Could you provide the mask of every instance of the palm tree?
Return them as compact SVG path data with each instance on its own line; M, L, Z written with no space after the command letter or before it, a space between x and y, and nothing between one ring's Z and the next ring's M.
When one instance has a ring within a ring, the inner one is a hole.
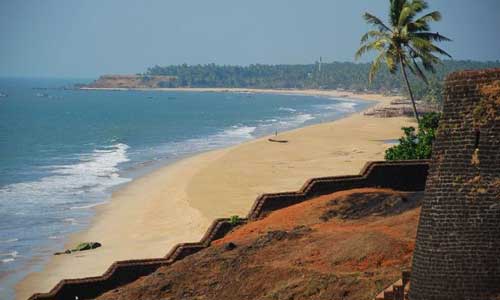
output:
M425 0L390 0L389 27L377 17L367 12L363 16L367 23L372 25L377 29L366 32L361 39L361 46L355 54L357 60L365 53L371 51L377 51L378 55L373 60L369 74L369 82L371 83L381 64L385 62L390 72L394 74L400 66L412 103L414 114L418 124L420 121L412 90L408 79L407 68L414 74L425 82L429 83L422 69L435 73L434 65L441 62L438 55L442 55L452 58L449 54L432 42L450 41L450 39L438 33L430 32L430 22L442 20L440 12L434 11L419 17L416 16L429 7Z

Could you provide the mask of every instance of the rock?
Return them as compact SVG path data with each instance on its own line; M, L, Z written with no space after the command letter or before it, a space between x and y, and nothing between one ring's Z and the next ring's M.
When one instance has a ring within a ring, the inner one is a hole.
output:
M70 254L71 252L72 251L68 249L62 252L55 252L54 255L55 255Z
M80 243L77 247L71 250L71 252L82 251L95 249L102 246L99 242L83 242L85 243Z
M102 246L102 244L98 242L83 242L85 243L80 243L76 248L69 250L71 249L68 249L63 252L55 252L54 255L70 254L73 252L83 251L90 250L98 248Z
M230 251L236 248L237 247L236 244L235 244L231 242L230 242L226 244L225 243L224 248L225 250Z
M166 292L170 291L172 287L172 284L169 280L167 283L163 285L160 289L161 292Z
M420 206L420 202L423 195L422 193L412 193L390 192L385 191L383 192L355 193L350 195L340 202L338 201L331 201L328 203L328 207L319 218L324 222L326 222L333 218L337 218L343 220L347 220L360 219L371 215L378 216L382 216L395 215L414 208Z

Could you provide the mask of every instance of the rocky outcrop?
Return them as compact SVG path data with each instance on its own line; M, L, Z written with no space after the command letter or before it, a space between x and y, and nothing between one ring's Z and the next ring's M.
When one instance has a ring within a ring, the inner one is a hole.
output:
M63 252L58 252L54 253L54 255L69 254L73 252L83 251L92 250L98 248L102 246L102 244L98 242L84 242L79 244L73 249L68 249Z
M177 78L173 76L158 76L136 75L103 75L93 82L89 84L82 87L83 88L108 88L112 89L133 88L165 88L172 87Z

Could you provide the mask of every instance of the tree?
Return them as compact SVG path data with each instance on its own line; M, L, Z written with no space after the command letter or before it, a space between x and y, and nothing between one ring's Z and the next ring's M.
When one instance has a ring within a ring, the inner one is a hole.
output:
M435 11L431 12L419 17L416 16L428 8L427 2L420 0L390 0L389 22L390 26L386 25L381 19L369 13L365 13L363 17L367 23L372 25L377 29L366 32L361 39L361 46L354 55L358 59L367 52L377 50L378 54L373 61L369 73L369 81L372 81L381 64L385 62L389 70L393 75L400 67L412 104L415 117L419 124L420 121L413 94L408 78L407 69L427 83L427 79L422 69L435 73L434 65L440 63L439 55L452 56L432 42L450 41L450 39L438 33L430 32L430 22L442 20L441 12Z
M404 160L427 159L431 159L432 150L432 146L439 123L441 117L441 113L430 113L423 115L421 122L418 124L419 128L418 133L415 133L415 127L403 127L404 136L400 138L398 144L386 150L385 155L385 160Z
M244 66L218 65L211 64L205 65L181 65L155 66L148 69L142 76L152 76L159 75L175 77L176 81L170 81L166 87L219 87L259 88L263 89L270 88L283 89L291 86L303 89L317 89L320 85L326 89L367 90L379 93L390 92L394 90L407 90L403 77L399 76L396 80L386 67L381 68L373 82L369 83L367 74L369 73L371 65L367 63L337 62L323 63L321 69L322 79L319 83L318 66L314 64L294 65L264 65L260 64ZM429 100L436 101L440 104L443 87L442 82L447 75L453 72L466 69L474 70L500 67L500 61L480 62L475 61L443 60L442 64L436 65L436 73L427 75L428 84L421 80L416 81L413 74L409 73L409 80L412 84L412 91L415 99Z

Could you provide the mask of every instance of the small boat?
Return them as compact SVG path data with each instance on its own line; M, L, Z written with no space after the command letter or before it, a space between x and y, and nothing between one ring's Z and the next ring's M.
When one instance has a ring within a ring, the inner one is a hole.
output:
M288 143L288 140L284 140L269 138L268 140L269 142L284 143Z

